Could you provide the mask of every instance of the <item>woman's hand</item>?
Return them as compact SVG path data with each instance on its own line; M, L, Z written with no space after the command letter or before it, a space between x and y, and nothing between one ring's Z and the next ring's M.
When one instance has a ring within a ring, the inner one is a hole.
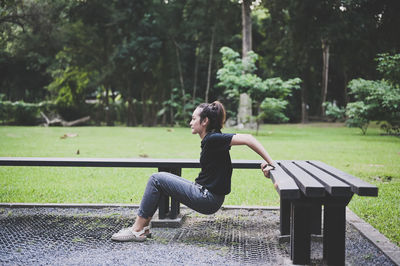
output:
M261 169L263 172L265 177L270 178L270 171L275 169L275 166L266 162L265 162L261 164Z

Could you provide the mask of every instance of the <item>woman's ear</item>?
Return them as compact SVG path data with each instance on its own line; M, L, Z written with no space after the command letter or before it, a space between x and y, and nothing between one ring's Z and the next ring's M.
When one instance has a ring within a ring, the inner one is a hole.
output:
M210 122L209 121L208 117L205 117L202 122L201 121L202 126L208 126L206 125Z

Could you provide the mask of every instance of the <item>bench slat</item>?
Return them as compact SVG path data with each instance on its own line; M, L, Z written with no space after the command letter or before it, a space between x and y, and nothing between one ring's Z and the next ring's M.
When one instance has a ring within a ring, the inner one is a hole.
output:
M378 189L377 187L366 182L356 177L351 175L331 166L319 161L309 161L309 163L314 165L323 171L333 175L342 181L350 185L353 192L361 196L378 196Z
M69 167L157 167L178 167L178 166L190 168L199 168L199 160L187 160L183 159L179 160L167 159L160 159L138 158L131 159L115 158L60 158L48 157L50 158L42 157L39 158L35 157L2 157L0 160L0 165L7 166L46 166Z
M280 164L283 169L294 179L301 190L304 194L305 195L309 197L323 197L325 194L325 190L324 186L303 170L290 161L281 161Z
M65 158L43 157L38 158L36 157L0 157L0 166L46 166L69 167L133 167L156 168L161 167L174 168L200 168L200 164L198 159L163 159L141 158L129 158L125 159L121 158ZM232 164L233 168L242 169L259 169L260 167L261 161L257 160L232 160Z
M341 197L345 196L347 197L352 195L351 187L346 183L345 183L333 176L321 170L313 165L308 163L309 162L301 161L294 161L294 163L316 179L324 185L327 192L332 196L337 196Z
M275 187L281 199L285 200L286 199L296 199L300 198L300 191L297 185L293 179L280 167L279 162L276 162L276 168L270 172L271 179L276 186Z

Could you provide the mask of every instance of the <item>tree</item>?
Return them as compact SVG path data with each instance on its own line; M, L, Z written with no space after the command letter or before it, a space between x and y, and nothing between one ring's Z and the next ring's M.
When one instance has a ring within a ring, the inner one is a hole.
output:
M348 104L346 108L346 114L348 118L346 122L349 127L359 127L364 135L366 132L370 121L384 121L385 130L389 133L392 131L398 131L400 127L400 86L399 71L398 67L400 63L400 53L393 56L386 54L382 54L377 57L378 65L378 70L389 80L384 79L376 81L360 79L354 79L348 84L355 101Z
M42 101L48 94L45 87L51 80L51 75L46 71L48 66L52 64L57 53L62 47L61 43L63 39L58 30L64 21L65 16L72 4L68 2L59 0L51 1L48 0L38 1L9 0L0 2L0 67L0 92L5 94L6 99L13 101L22 100L29 102Z
M253 58L249 58L249 54L252 50L252 25L251 10L255 7L253 6L259 5L259 1L258 0L253 2L252 0L241 0L242 10L242 59L245 64L247 60L251 61L252 59ZM247 73L248 71L245 67L243 70L243 74ZM250 113L249 115L252 116L252 112L251 108L249 109ZM239 103L240 107L241 103ZM251 62L248 63L251 64Z
M227 47L222 47L220 51L222 55L223 67L217 71L217 77L219 80L218 86L226 88L227 97L237 102L240 93L248 93L254 102L255 107L258 111L257 118L257 135L260 123L264 120L272 122L285 122L289 120L284 114L286 107L288 103L286 98L291 95L293 89L299 89L301 80L297 78L284 81L280 78L272 78L263 80L254 73L257 70L256 63L258 55L251 51L248 54L246 60L241 59L238 53Z
M242 0L242 4L241 2L242 8L242 57L243 59L247 58L248 52L253 50L252 49L252 29L251 10L252 0Z
M323 54L322 43L323 39L329 45L329 78L323 77L328 87L326 98L331 101L336 100L341 107L348 102L348 96L347 85L349 80L362 76L369 79L374 79L378 77L373 61L376 54L385 51L397 52L400 46L400 35L396 34L395 25L400 24L399 17L394 10L399 10L400 2L391 0L383 1L356 0L336 1L304 1L286 0L280 1L270 0L263 1L263 5L267 10L266 14L252 26L256 26L254 41L263 45L256 45L254 49L260 56L260 69L269 74L276 73L283 78L292 75L301 77L303 81L298 97L299 101L292 102L290 106L297 106L292 115L293 119L298 113L303 115L295 119L307 121L307 114L315 116L321 114L322 93L322 73L328 73L323 68Z
M242 15L243 7L248 7L249 1L241 2L229 0L185 0L163 1L95 0L91 1L59 0L6 0L0 2L0 73L0 91L4 100L38 102L45 99L56 100L64 86L53 86L52 90L46 90L62 80L74 80L82 92L80 102L97 100L96 104L83 104L84 108L76 108L83 112L95 112L99 123L106 120L110 125L117 117L120 123L153 125L185 121L192 106L201 99L218 99L225 98L224 87L214 85L218 83L216 72L222 67L221 54L214 52L224 46L232 47L236 51L242 51L244 39L251 40L251 48L258 55L257 68L254 73L263 80L267 77L280 77L283 81L297 76L302 78L301 89L293 91L293 97L289 97L285 115L292 121L307 120L307 114L312 118L320 117L322 100L335 101L342 107L353 97L347 90L348 81L362 76L365 80L380 80L380 75L373 63L377 53L398 54L400 45L400 36L397 32L400 21L398 0L373 1L369 0L317 1L278 0L251 1L251 6L259 5ZM157 116L165 101L169 101L176 87L180 95L176 100L187 112L174 109L173 122L169 113ZM234 102L226 102L229 114L235 113L238 104ZM251 26L250 39L242 30ZM329 64L323 64L323 55L329 55ZM63 115L72 115L72 110L65 110ZM244 17L248 17L243 28L242 23ZM261 106L262 100L253 100Z

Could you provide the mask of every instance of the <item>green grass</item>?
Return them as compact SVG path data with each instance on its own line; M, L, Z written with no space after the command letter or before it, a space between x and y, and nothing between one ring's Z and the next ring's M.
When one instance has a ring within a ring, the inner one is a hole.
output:
M400 246L400 137L380 136L379 128L368 128L367 136L361 135L359 130L346 128L339 124L311 124L297 125L267 125L263 126L257 139L265 146L274 159L319 160L363 179L379 187L379 198L374 198L354 196L349 206L356 213ZM191 134L188 128L168 128L86 127L64 128L20 127L0 127L0 156L49 157L98 157L137 158L144 155L153 158L198 158L200 151L200 138ZM0 202L49 202L72 203L139 203L148 177L157 169L91 168L17 167L0 167ZM226 197L225 205L246 205L279 206L279 200L271 182L263 177L259 170L234 170L231 194ZM235 146L231 151L232 159L259 159L258 155L247 148ZM183 176L193 181L198 173L198 169L183 169ZM59 138L67 133L75 133L79 136L65 139ZM228 128L225 132L235 132Z

